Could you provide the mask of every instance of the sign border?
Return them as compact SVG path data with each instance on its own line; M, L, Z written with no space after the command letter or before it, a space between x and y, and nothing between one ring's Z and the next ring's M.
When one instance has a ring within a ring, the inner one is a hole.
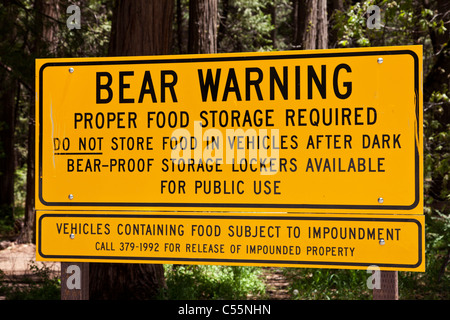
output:
M152 59L127 59L123 57L112 57L111 60L101 61L90 60L86 61L46 62L39 68L39 101L38 105L39 121L39 144L38 157L39 161L38 174L38 197L41 204L51 207L99 207L172 208L186 207L191 208L215 208L240 209L249 208L284 209L289 212L289 209L313 209L358 210L376 210L380 212L387 210L412 210L419 205L421 197L420 186L420 157L418 140L423 138L420 135L420 103L421 95L419 75L419 59L415 51L407 49L384 49L378 48L374 50L356 50L325 52L318 53L268 54L257 55L253 54L246 56L239 54L228 56L220 54L205 57L193 55L186 57L180 55L173 58L166 56L160 57L156 56ZM42 144L43 130L43 73L46 68L56 66L67 66L118 65L148 64L183 63L260 60L306 59L313 58L368 56L376 56L379 55L410 55L414 61L414 85L417 126L414 136L415 155L414 175L414 202L409 205L362 205L304 204L277 204L239 203L188 203L178 202L174 203L144 202L77 202L73 201L67 202L49 202L44 200L43 189L43 178L42 156L43 148Z
M307 216L292 216L290 213L283 216L274 215L266 216L235 216L231 215L223 216L214 216L190 214L186 215L144 214L122 214L90 213L43 213L39 218L37 224L38 234L36 250L42 258L46 259L69 260L74 259L81 260L85 259L90 261L94 260L103 261L114 260L126 263L129 261L153 261L171 263L196 262L211 263L239 263L269 265L289 265L293 267L307 265L307 266L322 267L367 267L374 265L385 268L394 268L415 269L421 266L423 262L423 232L422 223L418 220L411 217L405 218L393 218L343 217L329 216L321 217ZM250 259L238 259L186 258L142 257L120 256L90 256L68 255L47 255L42 252L42 233L41 231L43 220L46 216L55 218L60 217L72 217L111 218L161 218L174 219L178 218L183 219L234 219L265 220L309 220L332 221L362 221L385 222L396 222L415 223L418 228L418 261L414 264L391 264L387 263L377 264L374 262L353 262L312 261L272 260Z

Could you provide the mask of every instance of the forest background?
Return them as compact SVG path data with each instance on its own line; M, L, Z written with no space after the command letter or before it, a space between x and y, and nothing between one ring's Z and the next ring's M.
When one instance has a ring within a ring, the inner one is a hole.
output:
M424 191L426 223L426 274L401 272L399 288L404 288L402 298L426 298L449 299L450 278L448 268L450 257L449 153L450 139L450 2L445 0L352 1L348 0L138 0L133 1L103 0L58 1L54 0L1 0L0 5L0 241L6 239L21 243L34 243L34 181L35 177L34 158L35 59L49 57L100 57L105 56L236 52L341 48L419 44L423 46L424 148ZM103 298L105 278L118 274L141 275L139 283L131 285L125 276L113 291L128 297L140 291L138 298L154 297L176 277L161 266L119 266L100 266L93 264L91 270L98 280L91 284L92 297ZM284 276L291 280L290 293L297 292L297 298L356 297L350 295L351 282L366 282L367 274L359 275L353 271L303 270L292 269L284 271ZM372 12L367 9L374 4L380 9L380 26L374 29ZM185 269L191 280L196 278L198 287L200 267ZM75 4L80 10L80 20L68 21L75 11L66 9ZM234 268L231 272L242 273L244 269ZM343 297L336 294L339 290L347 292ZM212 298L203 292L199 297ZM366 291L359 298L368 296Z

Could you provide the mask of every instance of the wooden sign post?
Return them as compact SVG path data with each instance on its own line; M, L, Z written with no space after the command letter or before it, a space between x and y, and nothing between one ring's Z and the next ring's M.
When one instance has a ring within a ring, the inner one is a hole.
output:
M61 300L89 300L89 263L61 262Z
M373 291L373 300L398 300L399 293L398 290L398 271L380 271L380 289L374 288Z

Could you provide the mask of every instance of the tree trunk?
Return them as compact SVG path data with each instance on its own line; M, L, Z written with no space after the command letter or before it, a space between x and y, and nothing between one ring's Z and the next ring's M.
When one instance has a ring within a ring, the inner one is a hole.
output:
M17 81L14 76L11 69L0 61L0 156L0 219L8 224L12 225L14 221L14 185L15 163L14 132L15 132L15 97L17 89ZM3 18L0 22L0 30L10 30L9 34L2 34L1 45L8 50L14 50L16 33L14 21L15 22L17 12L14 5L7 2L3 5L6 12L2 13Z
M199 54L202 53L217 53L218 14L218 5L217 0L189 0L189 42L188 49L189 53Z
M317 27L317 13L318 1L322 0L307 0L301 2L304 6L303 11L304 9L306 13L305 17L305 21L303 21L304 25L302 37L302 45L303 43L302 49L308 50L309 49L316 49Z
M328 32L327 9L327 1L325 0L318 0L317 15L317 29L316 48L319 49L327 49L328 47Z
M293 19L294 23L293 42L293 47L297 49L302 49L306 50L311 49L326 49L328 46L328 34L327 11L327 4L326 0L293 0Z
M182 54L184 52L183 47L183 20L182 7L181 0L175 0L176 2L176 19L177 31L176 36L177 34L177 42L178 54Z
M154 55L161 54L171 54L172 23L174 5L173 1L145 0L135 0L131 1L121 0L117 0L113 17L109 53L110 56Z
M302 35L303 31L302 28L303 24L300 22L304 20L304 11L300 10L301 1L299 0L292 0L292 9L293 7L292 14L293 27L292 36L292 48L295 49L301 49L302 39Z
M56 0L45 1L43 0L35 0L34 7L36 37L34 40L34 54L40 58L57 56L58 42L57 38L59 26L58 22L60 15L60 1ZM30 243L35 242L35 92L33 91L30 98L30 106L28 120L28 144L27 167L27 177L25 207L24 225L17 240L18 243ZM30 87L35 89L35 78L31 76L31 82Z
M91 300L146 300L154 298L160 293L161 288L165 287L165 282L163 265L147 264L133 264L111 263L90 263L89 268L89 296Z
M35 101L34 97L31 97L29 107L28 130L28 144L27 167L27 175L25 207L24 222L21 232L17 240L18 243L36 243L35 224L35 154L35 116L34 118L35 110Z
M1 220L12 225L14 218L14 184L15 162L14 133L15 129L14 125L15 123L15 103L16 81L12 75L7 71L1 68L0 75L0 161L0 216Z
M113 19L109 52L111 56L146 55L167 54L171 53L171 45L173 10L173 1L146 0L124 1L117 1ZM89 291L89 297L93 300L118 300L138 300L154 298L165 285L163 265L147 264L129 264L91 263L89 267L90 278Z

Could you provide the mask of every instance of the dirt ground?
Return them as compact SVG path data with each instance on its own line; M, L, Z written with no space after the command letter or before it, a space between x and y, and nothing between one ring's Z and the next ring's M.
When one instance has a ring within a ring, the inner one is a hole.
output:
M29 266L35 265L40 268L45 266L56 275L60 274L61 262L48 262L36 261L35 246L34 244L17 244L13 242L0 242L0 269L8 279L30 275L33 273ZM282 272L276 268L265 268L265 275L267 279L267 289L270 299L279 300L289 299L289 296L287 288L288 284L282 275Z
M35 246L34 244L16 244L12 242L3 242L0 248L0 270L2 270L6 276L20 276L24 275L31 274L30 266L35 265L39 267L46 266L52 271L60 273L60 262L46 262L36 261Z

